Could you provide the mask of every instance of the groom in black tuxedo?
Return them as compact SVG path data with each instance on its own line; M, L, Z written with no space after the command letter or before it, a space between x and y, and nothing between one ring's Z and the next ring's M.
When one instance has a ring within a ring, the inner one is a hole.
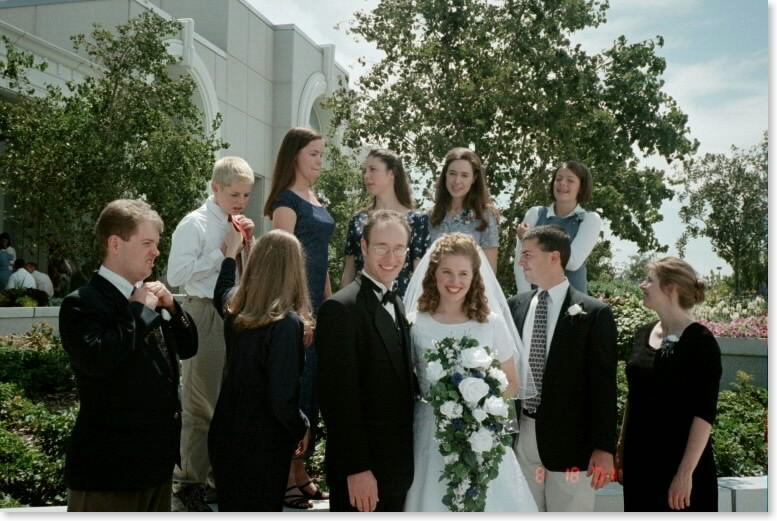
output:
M560 226L549 225L532 228L522 240L520 262L527 280L538 287L508 300L518 331L530 351L529 362L538 392L538 396L523 401L519 436L515 448L518 459L540 511L594 511L595 491L605 485L615 475L613 458L616 441L616 345L617 331L611 310L603 303L574 289L565 277L564 268L570 255L570 238Z
M319 357L321 411L327 428L326 466L331 511L401 511L413 477L413 411L415 382L412 370L409 329L401 300L390 289L405 260L408 248L409 228L405 218L396 211L378 210L370 213L364 228L361 246L365 267L356 279L323 303L318 314L316 340Z

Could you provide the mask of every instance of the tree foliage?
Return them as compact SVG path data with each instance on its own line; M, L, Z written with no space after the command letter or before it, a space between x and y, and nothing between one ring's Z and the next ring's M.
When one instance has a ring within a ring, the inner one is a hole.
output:
M327 144L325 154L326 163L316 184L316 189L326 202L328 210L335 222L335 229L329 241L328 254L328 269L333 292L338 289L341 281L344 263L343 254L346 240L348 223L353 215L359 209L365 206L368 200L363 186L360 166L356 155L330 143L336 143L334 136L330 134Z
M347 123L346 143L353 147L363 142L378 143L411 158L410 171L436 173L447 150L455 146L473 147L487 165L489 186L502 211L502 226L512 228L530 206L549 202L546 185L553 167L566 158L586 162L596 178L592 208L600 208L616 236L635 241L644 250L659 247L650 225L660 220L660 203L671 195L661 170L639 167L637 152L644 156L658 154L670 162L692 153L698 144L690 139L686 116L663 90L664 59L655 53L663 44L662 37L631 44L622 36L600 54L589 54L569 40L575 32L605 23L606 0L382 0L372 12L357 12L350 32L376 45L386 56L356 83L354 90L339 89L329 101L337 123ZM513 269L507 261L514 248L514 234L508 233L500 248L500 278L507 282Z
M767 280L768 236L768 133L765 132L761 143L746 151L732 146L730 155L718 154L707 154L701 158L695 158L685 161L682 178L676 181L685 187L679 198L685 203L680 212L680 217L687 227L677 244L678 250L683 251L691 237L705 236L709 238L716 253L731 265L734 273L734 287L737 294L744 290L754 290Z
M46 69L46 63L35 64L31 55L17 49L4 37L7 61L0 61L0 74L19 95L14 100L0 100L0 132L6 144L0 163L0 187L12 202L7 214L27 227L43 225L43 229L66 245L68 256L76 260L79 268L85 263L92 266L98 261L94 244L93 223L106 203L117 198L141 198L147 200L163 218L169 230L202 198L212 167L214 153L227 145L214 136L221 121L220 116L209 130L204 127L203 114L191 100L196 86L189 75L173 75L170 68L180 60L168 53L164 40L177 36L182 26L176 21L167 21L155 14L147 12L110 31L96 24L90 36L80 35L71 37L75 51L87 57L94 65L89 75L79 81L68 81L65 88L47 84L45 92L37 93L25 76L29 69ZM167 257L170 233L161 235L159 270Z

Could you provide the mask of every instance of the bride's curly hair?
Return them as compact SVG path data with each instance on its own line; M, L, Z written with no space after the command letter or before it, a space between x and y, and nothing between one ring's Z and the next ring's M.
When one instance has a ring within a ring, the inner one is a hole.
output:
M418 311L431 313L435 312L439 306L440 296L436 281L436 272L443 258L448 255L461 255L469 258L472 264L473 278L463 303L464 310L468 318L484 324L490 311L487 301L483 280L480 274L481 261L475 241L468 235L456 232L447 234L437 241L430 255L429 266L422 282L422 293L418 300Z

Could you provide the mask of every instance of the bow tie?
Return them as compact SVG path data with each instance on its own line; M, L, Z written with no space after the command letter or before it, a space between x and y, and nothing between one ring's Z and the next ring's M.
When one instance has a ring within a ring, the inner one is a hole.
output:
M383 295L381 302L384 306L388 303L393 304L395 303L395 299L397 295L394 291L390 290Z

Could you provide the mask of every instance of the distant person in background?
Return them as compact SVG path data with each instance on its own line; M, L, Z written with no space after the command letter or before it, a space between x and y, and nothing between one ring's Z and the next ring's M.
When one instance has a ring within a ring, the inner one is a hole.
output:
M11 239L9 233L5 232L0 233L0 251L4 252L8 254L9 258L8 266L11 268L15 262L17 256L16 251L11 244Z
M26 268L24 259L18 259L14 262L13 271L6 285L6 289L23 289L25 288L38 289L34 278Z
M564 161L556 170L550 180L549 189L552 202L548 207L537 206L530 208L516 230L517 240L515 255L514 271L518 293L529 291L532 287L525 277L520 262L521 242L529 229L541 225L556 224L562 227L571 238L571 254L565 268L565 276L576 290L587 294L587 273L586 262L598 239L602 226L602 220L596 212L584 210L580 205L589 202L592 196L593 180L588 168L582 163L577 161Z
M483 250L495 274L497 269L499 231L498 226L498 212L491 201L484 168L478 155L468 148L458 147L450 150L446 155L443 167L437 180L434 205L430 213L429 222L431 243L445 233L460 232L471 236Z
M54 293L53 282L47 274L42 272L37 269L37 264L33 262L28 262L25 266L28 272L31 274L35 281L37 289L45 292L50 299Z
M12 272L11 267L9 264L10 255L4 251L0 251L0 290L5 289L7 285Z
M704 301L704 283L698 279L693 268L684 261L674 257L665 257L647 265L646 279L641 283L644 306L656 312L660 320L646 325L637 332L631 355L626 367L628 393L622 428L616 453L617 478L623 485L625 511L718 511L718 490L711 432L716 417L719 387L722 370L720 348L713 334L692 317L692 307Z
M362 270L364 263L360 243L369 212L378 209L388 209L397 211L406 216L410 229L409 249L404 258L403 266L396 279L392 288L399 296L403 297L412 273L429 246L429 224L428 215L425 211L415 210L409 183L400 157L394 152L384 149L373 149L368 154L363 167L363 180L366 190L372 197L372 201L367 207L360 210L352 217L348 225L345 249L343 273L339 287L343 288L353 281L357 273Z

